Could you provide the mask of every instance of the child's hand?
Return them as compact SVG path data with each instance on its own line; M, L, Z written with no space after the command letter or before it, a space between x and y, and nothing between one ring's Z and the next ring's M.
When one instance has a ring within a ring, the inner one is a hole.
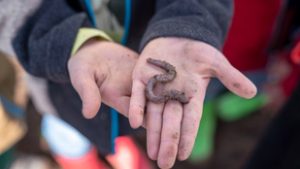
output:
M127 116L131 91L131 76L138 54L127 48L112 42L91 40L83 46L80 49L75 55L71 57L68 63L68 69L72 84L75 89L81 98L83 106L82 110L83 114L86 118L91 118L96 115L100 107L101 101L106 104L114 108L122 114Z
M218 50L202 42L187 39L173 38L159 38L150 42L143 51L133 71L133 78L132 93L130 102L129 119L132 127L139 127L145 119L147 131L147 147L149 157L154 160L158 160L159 167L164 168L172 168L177 156L179 160L184 160L188 158L192 150L201 118L203 103L207 86L211 78L216 77L230 90L240 96L247 98L255 96L256 92L256 88L245 76L232 66ZM163 74L162 70L146 62L147 58L151 58L165 61L175 66L177 73L177 77L171 82L164 85L160 85L156 87L158 94L163 87L164 90L175 89L184 92L189 99L189 103L184 105L176 101L169 101L166 103L156 104L151 102L147 102L145 98L145 88L148 81L151 77L157 74ZM148 109L144 112L145 107Z

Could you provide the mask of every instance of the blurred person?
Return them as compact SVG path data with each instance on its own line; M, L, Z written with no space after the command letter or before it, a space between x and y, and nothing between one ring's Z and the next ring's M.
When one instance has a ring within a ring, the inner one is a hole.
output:
M1 69L0 73L1 85L0 91L1 95L1 138L7 138L1 140L1 152L5 151L1 157L1 162L0 169L10 167L13 168L27 167L28 168L34 167L47 168L52 165L47 160L34 156L27 156L29 155L21 156L19 154L16 160L14 154L12 145L23 136L26 128L24 120L12 119L6 112L15 114L22 111L16 104L26 108L27 101L26 92L28 86L30 97L33 101L39 112L46 114L57 114L55 109L50 102L46 91L47 86L46 81L40 78L36 78L22 72L23 71L15 60L15 53L12 48L12 40L17 30L23 23L25 19L29 15L40 5L41 1L37 0L20 1L16 0L2 0L0 3L1 8L0 13L0 49L10 54L1 53L0 67ZM44 130L42 130L48 144L53 145L53 137L50 137L45 134ZM52 154L55 152L55 146L50 146ZM49 116L43 116L43 121L48 120ZM93 158L97 158L97 154L93 154ZM65 154L60 154L61 159ZM60 121L57 117L55 121ZM71 141L64 144L68 145ZM83 163L77 162L77 165ZM13 60L13 64L9 63ZM12 70L16 69L16 73ZM12 129L16 132L11 132ZM76 131L75 134L71 133L71 134L76 135Z
M0 169L8 169L12 163L14 159L13 154L13 148L16 143L23 138L26 132L26 126L24 120L24 115L23 108L20 107L25 105L17 101L21 99L16 99L16 96L21 97L17 94L20 90L16 87L22 87L17 85L17 83L20 83L20 79L18 79L18 75L21 74L17 70L11 59L4 53L0 50L0 139L1 137L0 146Z
M274 56L279 56L279 59L283 60L281 63L289 66L288 70L279 72L275 68L270 74L274 84L280 86L276 89L280 90L283 95L280 97L285 97L287 101L281 107L258 144L251 157L244 168L249 169L261 169L265 168L274 169L294 169L300 167L299 155L300 153L300 136L299 132L300 128L300 108L299 104L300 96L300 41L299 34L300 26L299 22L300 12L300 2L296 0L288 0L283 2L285 2L273 36L273 42L270 47L270 53Z
M0 142L1 146L0 169L25 167L29 169L30 167L48 168L50 164L46 159L26 154L25 156L20 155L18 151L15 148L15 144L22 139L27 130L25 122L25 113L23 109L26 109L28 97L27 88L29 83L26 83L26 76L24 71L17 62L15 56L12 46L12 39L15 35L17 29L22 25L24 20L39 4L40 0L29 0L25 1L11 0L1 0L0 3L0 76L1 113L0 114L1 118L0 133L1 140Z

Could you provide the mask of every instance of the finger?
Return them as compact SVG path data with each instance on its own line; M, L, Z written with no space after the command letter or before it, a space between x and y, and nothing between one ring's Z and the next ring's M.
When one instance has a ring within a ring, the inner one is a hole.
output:
M190 100L188 104L184 105L183 114L182 125L181 130L181 134L178 153L178 159L181 160L185 160L188 158L192 151L194 145L198 130L202 114L203 108L203 104L205 96L205 92L207 87L208 82L204 82L207 84L203 84L199 89L197 93L195 93L194 97Z
M82 103L82 112L84 116L84 117L89 119L95 117L100 108L101 104L101 96L99 90L99 89L93 75L82 71L80 72L75 73L75 76L70 75L71 81L72 84L75 89L79 95L81 99Z
M227 62L224 62L218 66L219 70L217 72L217 76L218 78L229 90L238 95L245 98L251 98L255 96L257 92L256 86L244 75L238 70L231 65L231 64Z
M164 107L164 103L160 104L157 104L150 102L147 105L146 122L147 142L147 150L149 158L153 160L157 160L158 152L160 144L161 129L162 123L162 115Z
M181 103L180 103L176 101L168 101L165 106L163 114L162 132L161 137L161 141L158 156L158 166L161 168L170 168L174 165L176 158L178 150L179 139L180 135L181 122L183 109Z
M129 110L129 120L131 127L136 128L140 127L142 125L143 121L145 104L146 100L145 95L145 85L141 82L138 80L134 80L132 86L132 90L130 103Z

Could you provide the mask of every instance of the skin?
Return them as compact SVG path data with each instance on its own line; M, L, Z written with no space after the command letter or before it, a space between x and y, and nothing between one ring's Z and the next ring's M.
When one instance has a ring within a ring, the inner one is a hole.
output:
M128 116L129 103L131 92L131 79L132 71L136 62L138 55L137 53L116 43L92 39L85 43L68 62L68 69L72 85L79 95L82 101L82 113L87 118L93 118L97 113L100 108L101 101L102 102L114 108L124 116Z
M160 168L170 168L174 165L176 158L180 160L184 160L188 158L192 150L201 118L206 89L211 78L217 78L230 90L240 96L246 98L251 98L255 96L256 92L256 87L241 73L228 62L223 54L213 47L205 43L189 39L167 37L169 38L157 38L148 43L142 52L133 71L132 80L132 90L129 109L129 120L132 127L136 128L144 124L147 130L147 145L148 155L151 159L156 160ZM160 103L154 103L146 99L146 95L145 91L149 80L159 73L162 69L147 62L148 58L165 61L172 64L176 68L177 74L175 79L165 84L157 83L154 89L156 93L160 93L174 89L184 92L189 101L187 104L182 104L178 101L170 100Z
M147 135L147 142L148 156L152 159L157 161L160 168L172 168L177 156L179 160L187 159L192 150L200 122L205 92L210 79L216 77L230 90L240 96L246 98L252 98L256 93L256 88L246 77L233 67L219 51L213 47L205 43L193 40L180 38L158 38L148 42L138 59L138 54L127 48L112 42L108 42L98 41L93 39L84 44L74 56L72 56L68 62L68 69L72 85L79 95L82 101L82 109L83 115L87 118L91 118L96 115L102 102L114 108L125 116L128 116L131 126L135 128L145 124ZM182 104L178 101L170 100L164 103L154 103L146 100L145 92L148 81L155 75L160 74L161 68L147 63L147 59L150 57L157 60L163 60L175 66L177 71L176 78L170 82L163 84L158 82L154 89L154 93L160 93L174 89L184 92L189 101L187 104Z
M175 79L176 75L176 71L174 66L164 61L156 60L148 57L147 61L148 63L161 68L165 70L167 72L166 74L156 75L151 78L150 79L147 84L146 92L146 96L148 100L153 102L156 103L163 103L168 101L169 100L176 100L183 104L184 104L188 103L188 99L183 92L181 92L177 90L163 91L161 95L155 95L154 90L155 85L158 83L166 83L171 81Z

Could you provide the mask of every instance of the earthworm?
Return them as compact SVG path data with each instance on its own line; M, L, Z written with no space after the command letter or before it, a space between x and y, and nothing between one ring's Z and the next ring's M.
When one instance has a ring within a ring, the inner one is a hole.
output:
M151 64L160 68L161 68L167 72L164 74L155 75L149 79L149 80L146 87L146 96L148 100L153 102L156 103L163 103L168 101L169 100L176 100L182 103L183 104L189 103L189 99L185 96L185 93L180 91L176 90L163 91L159 96L154 93L154 89L157 83L165 83L170 82L175 79L176 75L176 70L174 66L165 61L158 60L151 58L147 58L147 63Z

